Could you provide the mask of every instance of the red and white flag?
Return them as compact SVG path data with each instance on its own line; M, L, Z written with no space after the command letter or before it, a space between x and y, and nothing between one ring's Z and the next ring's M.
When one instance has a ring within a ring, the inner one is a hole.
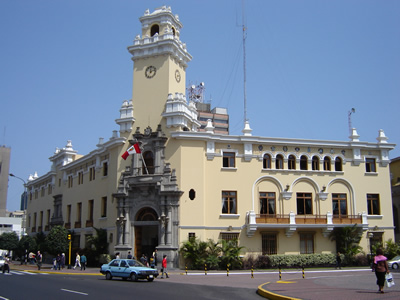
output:
M128 148L127 151L124 152L121 157L125 160L126 160L129 155L137 153L137 154L141 153L141 151L138 143L135 143L135 144Z

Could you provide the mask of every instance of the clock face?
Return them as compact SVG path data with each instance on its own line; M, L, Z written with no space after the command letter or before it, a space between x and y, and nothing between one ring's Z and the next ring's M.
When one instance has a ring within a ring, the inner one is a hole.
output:
M176 69L175 74L175 78L177 82L180 82L181 78L181 75L178 69L177 71Z
M148 66L145 71L145 74L146 78L153 78L156 74L156 68L153 66Z

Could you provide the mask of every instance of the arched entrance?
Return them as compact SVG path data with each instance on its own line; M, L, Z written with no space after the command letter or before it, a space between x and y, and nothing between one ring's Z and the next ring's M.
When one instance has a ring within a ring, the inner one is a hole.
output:
M158 245L159 238L158 240L159 225L157 213L151 208L146 207L139 210L136 216L135 221L135 256L138 260L144 253L149 259L152 254L154 250Z

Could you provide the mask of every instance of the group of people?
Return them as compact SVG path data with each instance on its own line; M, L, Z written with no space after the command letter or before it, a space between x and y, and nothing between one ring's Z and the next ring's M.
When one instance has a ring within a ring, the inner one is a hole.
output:
M65 265L65 255L63 252L61 255L59 254L54 258L53 259L53 270L59 270L64 269Z
M75 263L74 267L73 268L75 271L76 267L80 267L82 272L82 270L86 270L87 260L85 254L79 255L78 251L76 254Z

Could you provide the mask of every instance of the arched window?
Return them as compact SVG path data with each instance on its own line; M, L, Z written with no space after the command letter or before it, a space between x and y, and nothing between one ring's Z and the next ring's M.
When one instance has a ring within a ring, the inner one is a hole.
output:
M308 161L307 156L303 155L302 155L300 159L300 169L303 170L307 170L308 168Z
M296 159L294 155L290 155L288 159L288 169L295 170L296 168Z
M172 27L172 31L174 36L176 35L176 31L174 27Z
M153 154L151 151L147 151L143 153L143 158L146 166L143 165L143 169L142 174L154 174L155 171ZM147 171L146 169L147 166Z
M331 161L330 157L327 157L327 155L324 159L324 170L326 171L330 171L331 169Z
M269 154L265 154L263 158L263 168L266 169L271 169L271 156Z
M283 156L279 154L279 155L276 156L275 164L275 168L278 169L283 169Z
M159 26L156 24L152 26L151 29L151 36L154 36L155 34L159 34Z
M312 170L319 170L319 158L316 156L315 155L312 159Z
M158 221L157 214L152 208L144 207L146 208L143 208L138 212L136 217L136 221Z
M336 157L335 162L335 171L343 171L342 166L342 159L340 157Z

